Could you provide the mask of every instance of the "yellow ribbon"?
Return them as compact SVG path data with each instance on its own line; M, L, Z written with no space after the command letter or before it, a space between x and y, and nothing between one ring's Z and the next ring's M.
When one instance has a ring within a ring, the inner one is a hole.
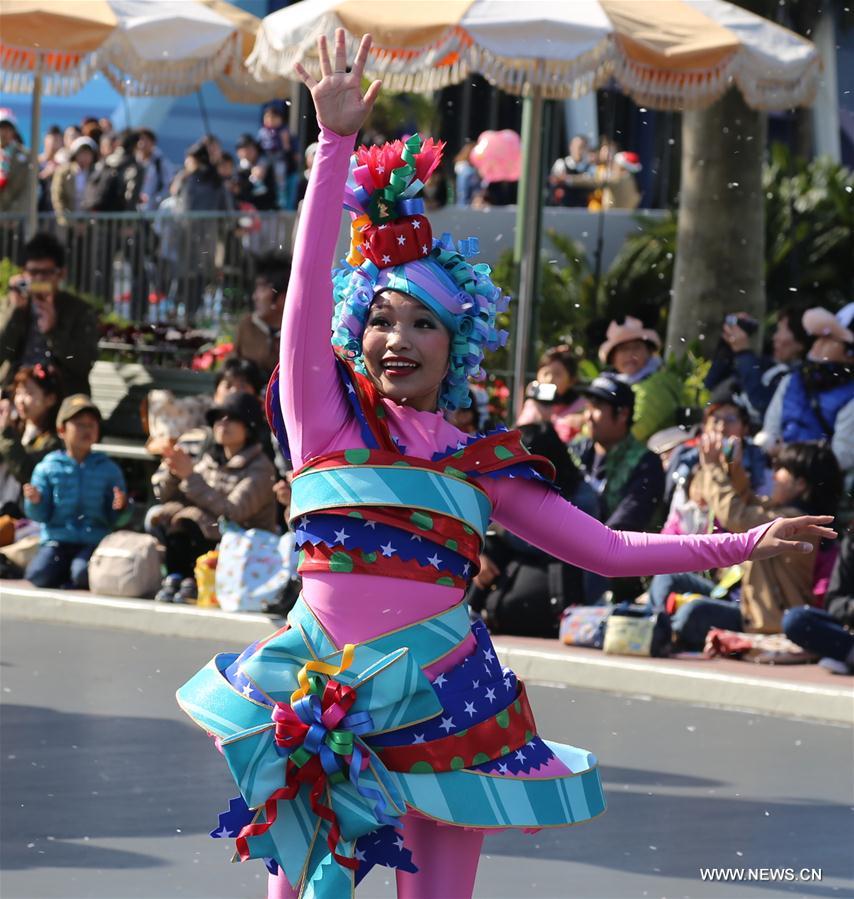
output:
M300 688L292 693L290 700L291 706L309 693L311 685L309 679L309 672L316 672L334 677L350 667L354 656L355 644L345 644L343 648L341 662L338 667L318 660L307 662L299 672L298 677Z

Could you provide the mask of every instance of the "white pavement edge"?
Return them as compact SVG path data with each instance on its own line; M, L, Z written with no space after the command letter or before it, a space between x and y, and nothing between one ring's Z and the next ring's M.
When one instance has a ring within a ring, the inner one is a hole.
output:
M502 641L499 635L493 641L503 663L508 664L523 679L618 693L737 709L785 717L805 718L850 725L854 722L854 689L845 682L825 687L663 665L650 661L636 661L629 658L577 656L562 652L519 647ZM0 584L0 613L9 618L65 624L115 628L165 636L201 638L223 642L223 649L238 650L276 629L281 622L261 614L228 612L141 600L73 595L60 591L27 589Z

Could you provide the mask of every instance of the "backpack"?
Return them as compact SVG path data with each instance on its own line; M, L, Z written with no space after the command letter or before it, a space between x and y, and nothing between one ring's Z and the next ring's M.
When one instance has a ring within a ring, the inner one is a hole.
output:
M104 595L137 598L148 598L153 597L161 583L161 562L154 536L127 531L118 531L105 537L95 550L89 562L88 570L90 591Z
M124 211L124 206L121 195L120 176L119 169L105 163L96 169L86 184L82 200L81 207L84 211L99 212L107 212Z

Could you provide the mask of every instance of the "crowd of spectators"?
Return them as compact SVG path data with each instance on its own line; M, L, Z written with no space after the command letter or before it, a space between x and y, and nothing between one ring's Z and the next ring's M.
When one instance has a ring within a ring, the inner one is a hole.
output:
M176 166L161 151L154 131L146 127L116 131L109 119L85 117L80 125L50 126L44 138L43 148L38 157L39 211L54 212L62 225L75 213L153 211L169 200L165 208L183 211L258 210L295 209L302 177L301 156L285 122L285 109L277 102L264 108L262 123L256 134L244 133L236 141L233 154L224 150L220 140L209 133L186 149L182 166ZM0 113L0 212L25 212L27 208L27 181L28 159L13 111L5 108Z
M710 392L695 426L680 422L686 403L681 381L660 355L660 335L633 316L610 323L586 365L598 360L600 372L586 383L580 379L581 347L563 343L544 352L516 423L529 449L554 461L558 488L566 498L613 529L684 534L745 530L783 515L835 513L854 483L854 303L839 311L786 308L778 314L767 357L755 352L756 328L746 315L728 316L706 382ZM98 350L95 315L83 301L62 289L65 250L55 237L39 233L26 244L22 272L12 278L0 315L0 513L39 524L40 538L24 574L36 585L86 587L88 560L103 537L127 521L131 511L123 471L105 454L92 449L100 438L101 412L91 398L89 375ZM781 633L825 656L840 670L852 667L850 541L816 546L814 554L790 554L717 572L685 572L650 579L608 579L558 562L507 533L490 532L468 600L498 631L554 635L564 609L633 601L647 614L671 617L674 650L698 651L713 632ZM161 546L166 577L157 598L163 601L193 599L195 562L219 545L223 520L247 531L286 531L289 469L263 418L264 387L277 361L279 333L290 268L287 256L259 258L250 308L239 321L233 354L221 368L203 423L154 449L161 462L151 481L153 500L144 511L144 528ZM463 432L473 435L491 426L483 386L472 383L472 407L448 415ZM132 176L144 184L145 171Z

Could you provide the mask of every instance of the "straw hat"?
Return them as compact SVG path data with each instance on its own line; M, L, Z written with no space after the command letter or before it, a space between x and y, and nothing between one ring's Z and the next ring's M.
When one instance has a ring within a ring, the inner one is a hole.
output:
M654 330L645 328L640 320L627 315L622 325L613 320L607 329L605 342L599 348L598 355L601 362L607 364L612 351L621 344L636 340L642 340L651 346L651 350L658 351L661 347L661 340L659 336Z

